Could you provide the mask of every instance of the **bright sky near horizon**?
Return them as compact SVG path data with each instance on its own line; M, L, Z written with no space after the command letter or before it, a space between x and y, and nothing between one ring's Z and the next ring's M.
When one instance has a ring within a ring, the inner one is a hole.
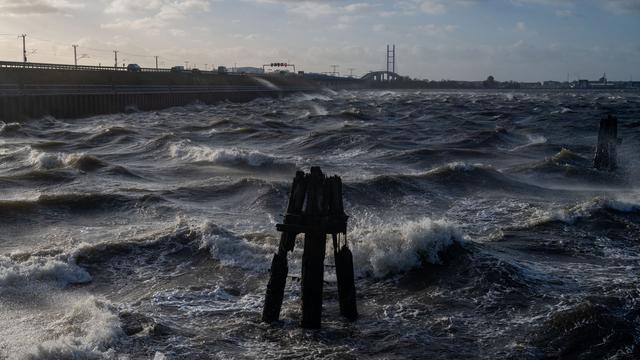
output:
M605 72L611 80L640 80L640 0L408 0L398 1L376 0L336 0L314 1L279 0L99 0L89 1L67 0L0 0L0 60L22 61L22 40L17 39L19 34L26 34L29 62L73 63L73 44L78 44L79 64L114 65L113 50L120 50L119 62L154 66L154 55L160 56L160 66L184 65L185 61L200 68L222 65L257 66L271 62L294 62L302 71L331 72L331 64L338 64L341 73L348 73L351 67L357 75L385 68L386 44L397 44L398 73L414 77L432 79L481 80L492 74L499 80L534 81L582 78L597 79Z

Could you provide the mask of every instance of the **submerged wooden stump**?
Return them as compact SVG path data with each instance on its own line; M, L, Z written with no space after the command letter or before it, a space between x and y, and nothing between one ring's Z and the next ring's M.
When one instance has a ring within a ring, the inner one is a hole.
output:
M287 253L293 250L296 236L301 233L305 234L301 281L302 303L302 328L315 329L321 326L324 275L324 262L326 254L326 242L327 234L331 234L334 240L334 250L341 314L352 321L358 318L352 255L346 243L347 217L344 212L342 196L342 183L339 177L326 178L319 167L313 167L309 174L298 172L293 184L289 200L288 210L283 223L277 225L277 229L282 232L278 253L274 257L271 268L271 277L267 287L262 319L266 322L277 321L281 310L288 271L287 260ZM338 239L339 234L345 234L345 242L341 249ZM303 212L301 208L306 204Z
M618 121L616 117L610 114L606 117L608 118L601 119L597 146L594 161L594 167L599 170L614 171L617 166L617 155L618 133Z

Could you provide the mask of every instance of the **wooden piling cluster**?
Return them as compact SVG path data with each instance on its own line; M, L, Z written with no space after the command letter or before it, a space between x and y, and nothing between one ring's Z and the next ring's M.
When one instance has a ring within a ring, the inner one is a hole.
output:
M601 119L598 140L598 142L594 159L594 167L599 170L612 171L616 169L617 165L617 145L619 141L618 138L618 119L610 114L605 118Z
M342 195L342 182L339 176L325 177L320 168L313 167L308 175L303 172L297 172L291 189L287 211L283 223L277 225L277 229L282 233L278 250L272 261L271 274L266 293L262 319L266 322L271 323L279 319L288 272L287 253L294 250L296 235L305 233L302 266L301 291L302 295L302 327L311 329L320 328L321 322L324 275L324 261L326 253L326 240L328 234L332 234L341 314L353 322L358 318L352 256L346 243L347 217L344 211ZM345 238L344 245L338 240L342 234Z

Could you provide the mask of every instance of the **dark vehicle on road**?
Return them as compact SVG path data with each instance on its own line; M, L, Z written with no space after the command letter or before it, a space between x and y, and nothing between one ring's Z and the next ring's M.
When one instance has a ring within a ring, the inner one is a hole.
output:
M137 64L129 64L127 67L127 71L132 72L141 72L141 67Z

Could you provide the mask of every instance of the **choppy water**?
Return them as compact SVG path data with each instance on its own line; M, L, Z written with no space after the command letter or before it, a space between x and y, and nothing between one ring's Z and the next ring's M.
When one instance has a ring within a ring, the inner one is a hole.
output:
M299 95L281 99L260 99L247 104L196 105L157 112L102 116L76 120L46 118L19 124L1 124L0 132L0 358L157 359L260 358L515 358L637 358L640 353L640 190L640 93L560 92L364 92ZM351 216L348 235L355 257L360 320L351 324L340 319L333 270L328 266L322 331L299 330L299 269L301 243L294 254L281 323L271 327L259 322L270 260L280 236L274 229L286 205L288 186L297 168L308 169L312 164L343 177L347 211ZM596 172L590 168L600 116L612 110L620 117L620 169L614 174Z

